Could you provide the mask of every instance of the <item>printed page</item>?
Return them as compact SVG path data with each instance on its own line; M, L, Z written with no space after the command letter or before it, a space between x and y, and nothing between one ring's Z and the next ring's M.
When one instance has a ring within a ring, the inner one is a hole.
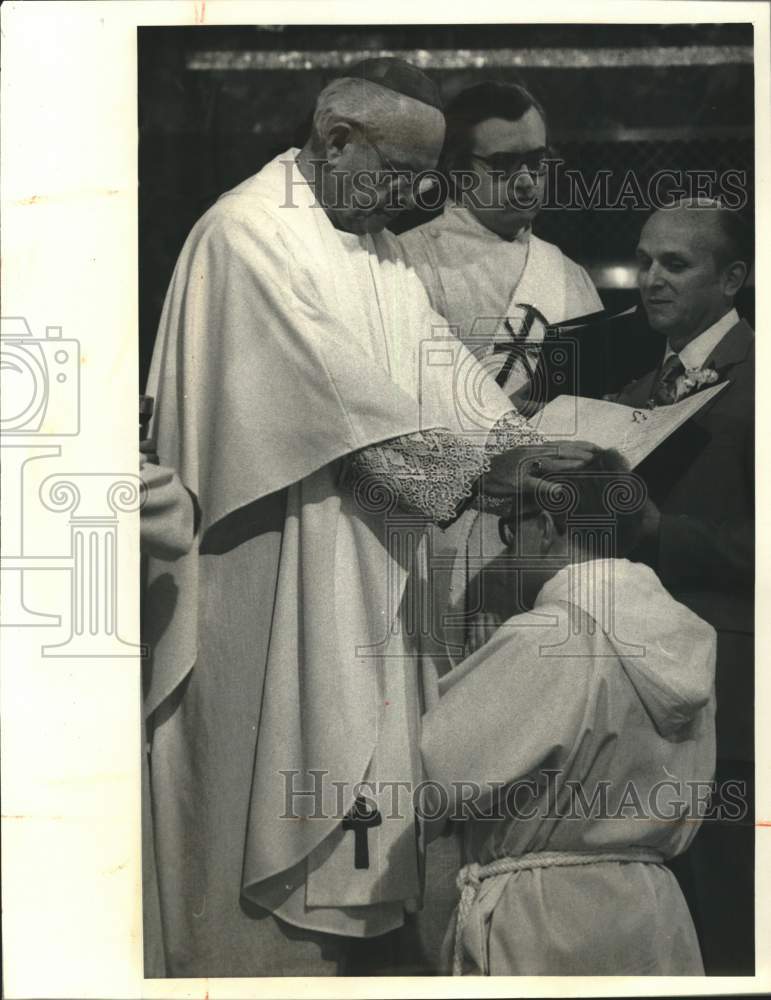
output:
M545 436L556 439L574 438L592 442L603 448L613 448L621 452L633 469L686 421L698 411L729 383L723 382L690 396L678 403L649 410L591 398L562 395L551 401L533 421Z

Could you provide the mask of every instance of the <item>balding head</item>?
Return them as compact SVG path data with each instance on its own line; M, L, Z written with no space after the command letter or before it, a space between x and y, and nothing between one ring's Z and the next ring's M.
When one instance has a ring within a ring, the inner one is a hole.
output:
M437 153L435 147L438 138L440 146L444 138L444 116L438 108L374 82L344 76L331 82L319 95L314 113L311 140L314 151L320 153L325 152L333 127L341 122L353 125L377 141L389 142L396 141L429 157L431 167L435 166Z
M673 349L677 350L715 323L732 308L734 299L746 279L751 261L746 234L742 223L736 214L714 202L704 200L681 202L673 207L656 211L643 227L637 250L639 287L650 325L668 336Z
M319 95L314 115L312 133L298 159L298 165L336 228L353 232L376 231L383 229L391 217L412 204L412 182L416 176L435 167L444 138L444 117L437 105L415 97L414 79L410 79L410 93L404 93L360 75L333 80ZM413 74L424 76L413 67L409 67Z

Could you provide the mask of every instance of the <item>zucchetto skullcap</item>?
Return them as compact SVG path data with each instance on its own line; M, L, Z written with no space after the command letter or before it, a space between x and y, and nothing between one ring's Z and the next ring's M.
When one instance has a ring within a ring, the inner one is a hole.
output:
M403 60L391 57L381 57L364 60L342 74L353 79L363 79L377 84L436 108L441 111L443 110L439 88L429 77L418 68Z

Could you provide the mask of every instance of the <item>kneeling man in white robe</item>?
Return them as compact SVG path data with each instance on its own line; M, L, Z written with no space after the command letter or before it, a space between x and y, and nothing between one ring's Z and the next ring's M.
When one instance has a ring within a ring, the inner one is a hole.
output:
M639 513L612 513L610 497L629 500L637 485L615 452L600 452L587 471L558 477L562 485L524 495L513 517L501 518L501 533L508 549L512 602L522 599L531 610L510 618L467 660L443 679L442 697L424 718L422 750L427 773L442 790L443 806L464 827L464 865L458 876L460 899L446 939L455 974L586 975L698 975L704 972L693 924L677 882L663 862L688 848L706 811L705 799L715 766L714 696L715 630L671 598L649 567L609 556L627 550L638 529Z

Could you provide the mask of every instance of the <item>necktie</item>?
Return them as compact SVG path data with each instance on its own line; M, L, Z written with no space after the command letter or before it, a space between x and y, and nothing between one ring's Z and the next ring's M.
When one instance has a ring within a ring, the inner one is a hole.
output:
M675 402L676 380L685 373L685 368L679 356L675 352L665 360L655 387L652 399L656 405L669 405Z

